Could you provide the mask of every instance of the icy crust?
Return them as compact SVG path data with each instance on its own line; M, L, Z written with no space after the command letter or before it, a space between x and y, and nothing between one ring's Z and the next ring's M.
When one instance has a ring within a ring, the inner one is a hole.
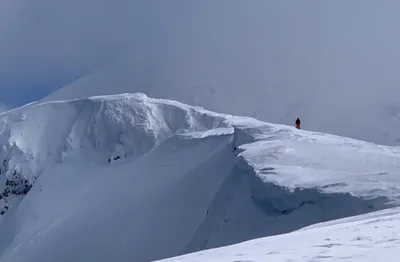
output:
M0 215L8 208L9 197L26 194L43 171L54 164L73 158L85 161L93 161L101 165L124 159L133 159L147 153L167 138L178 133L204 131L228 125L223 117L198 107L192 107L173 101L149 98L143 94L125 94L110 96L101 96L84 99L44 103L23 107L0 115L0 174L1 178Z

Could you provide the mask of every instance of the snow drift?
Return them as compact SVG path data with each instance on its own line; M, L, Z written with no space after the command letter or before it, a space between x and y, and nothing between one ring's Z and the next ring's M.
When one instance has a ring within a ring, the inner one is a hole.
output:
M232 244L260 237L290 232L315 223L369 212L396 205L399 199L398 176L399 165L397 149L330 135L300 131L290 127L264 123L254 119L220 114L168 100L149 98L143 94L122 94L31 105L1 114L1 181L7 194L2 198L3 220L0 224L0 245L1 261L149 261L209 248Z

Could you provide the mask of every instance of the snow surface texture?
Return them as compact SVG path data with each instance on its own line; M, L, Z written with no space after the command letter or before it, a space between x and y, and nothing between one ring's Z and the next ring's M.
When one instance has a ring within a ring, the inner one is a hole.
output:
M4 211L3 220L0 224L0 261L150 261L210 248L233 244L251 239L290 232L315 223L366 213L397 205L399 200L398 149L330 135L301 131L291 127L268 124L249 118L218 114L202 109L167 100L149 98L142 94L124 94L30 105L1 114L1 179L7 194L0 200Z
M164 262L212 262L216 261L221 262L262 262L266 261L281 262L291 261L295 262L316 261L340 261L363 262L372 262L381 261L394 262L398 261L398 255L400 243L400 209L396 208L359 216L337 220L331 222L323 223L291 233L254 240L230 246L187 255L176 258L161 260Z

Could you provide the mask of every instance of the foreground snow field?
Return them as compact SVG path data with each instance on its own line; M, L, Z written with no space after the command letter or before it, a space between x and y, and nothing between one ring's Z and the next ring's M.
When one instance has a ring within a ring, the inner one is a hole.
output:
M340 261L363 262L373 262L378 261L393 262L398 261L398 254L400 250L400 208L392 209L359 216L316 225L305 229L288 234L258 239L235 245L196 253L170 259L162 260L164 262L198 262L200 261L211 262L217 261L222 262L234 261L241 262L261 262L265 261L282 262L291 261L295 262L318 261Z
M287 233L321 222L368 213L375 217L374 211L397 206L399 201L399 149L336 136L297 130L291 127L265 123L254 119L220 114L168 100L149 98L142 94L123 94L30 105L1 114L0 182L1 186L0 261L152 261L206 249L229 245L257 238ZM286 254L296 257L297 251L287 251L286 240L293 237L293 247L337 244L336 239L347 239L338 230L319 241L323 229L330 234L336 225L243 243L256 248L252 243L275 243L270 252L277 261ZM215 254L226 254L226 259L230 259L231 247L207 253L207 259L212 259ZM392 239L391 231L379 230L382 238ZM198 262L202 252L183 258ZM308 232L316 232L309 241L300 242ZM262 259L255 249L248 257ZM304 255L319 254L318 247ZM354 224L337 224L353 229ZM252 260L238 257L237 261ZM395 246L397 241L388 241Z

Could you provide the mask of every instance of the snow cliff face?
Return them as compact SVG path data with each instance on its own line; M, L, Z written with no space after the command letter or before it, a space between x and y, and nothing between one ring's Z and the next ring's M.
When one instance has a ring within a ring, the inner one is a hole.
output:
M0 225L0 251L2 261L149 261L209 248L232 244L258 237L289 232L319 222L373 211L397 205L400 191L397 187L399 166L397 149L324 134L305 132L289 127L264 123L254 119L213 113L198 107L192 107L173 101L149 98L142 94L124 94L31 105L2 114L1 180L5 191L9 185L14 191L21 187L22 193L12 192L1 199L4 211Z

